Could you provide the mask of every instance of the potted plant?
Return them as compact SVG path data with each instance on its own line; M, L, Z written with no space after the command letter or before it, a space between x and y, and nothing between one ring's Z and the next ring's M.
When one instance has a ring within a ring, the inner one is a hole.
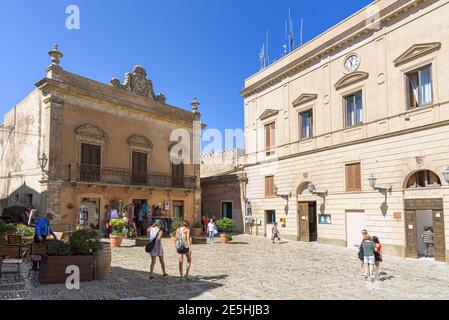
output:
M195 222L192 227L192 236L197 237L201 236L202 234L202 224L199 222Z
M109 223L112 228L113 232L110 234L110 238L111 246L112 248L119 247L120 247L123 240L126 236L128 231L127 228L128 223L126 220L120 219L111 219Z
M227 233L231 233L236 226L236 225L235 221L229 218L224 218L216 221L216 225L217 225L219 231Z
M68 243L55 240L47 241L48 247L48 251L47 255L43 256L39 271L39 283L45 284L65 283L68 276L66 272L68 266L75 266L79 268L81 282L90 281L95 280L95 268L96 254L100 247L99 239L96 231L85 229L73 232L70 236Z
M222 233L220 236L220 242L223 244L227 244L233 240L232 235L233 234L227 233Z

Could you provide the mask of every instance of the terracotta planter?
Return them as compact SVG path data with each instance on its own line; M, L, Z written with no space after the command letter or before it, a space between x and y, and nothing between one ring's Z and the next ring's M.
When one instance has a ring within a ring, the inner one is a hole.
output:
M229 242L229 240L223 235L221 235L220 238L220 243L223 244L228 244Z
M65 273L68 266L77 266L80 271L80 282L86 282L95 280L95 264L96 256L92 255L90 256L43 256L39 271L39 282L42 284L51 284L66 283L67 278L69 275Z
M111 247L113 248L120 247L122 242L124 238L122 237L115 237L111 236L110 239Z
M202 235L202 229L200 228L192 228L192 236L194 236L198 237Z

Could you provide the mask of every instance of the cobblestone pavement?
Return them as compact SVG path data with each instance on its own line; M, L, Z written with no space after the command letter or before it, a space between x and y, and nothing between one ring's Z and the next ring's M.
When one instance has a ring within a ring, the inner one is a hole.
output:
M0 299L86 299L90 300L101 299L241 299L371 299L449 299L449 265L428 260L414 260L385 256L381 271L385 272L383 281L377 281L373 283L362 281L360 265L355 250L322 245L286 241L279 244L273 244L267 239L242 235L234 237L232 244L224 245L217 243L194 246L191 279L183 280L178 277L177 257L173 247L168 240L164 239L165 258L169 277L162 279L160 265L156 266L155 272L159 274L152 281L148 280L149 274L149 258L142 247L133 247L130 241L125 241L122 248L113 249L112 270L108 280L81 284L81 289L77 291L68 291L64 285L39 285L34 278L16 281L9 275L0 280ZM25 266L23 275L28 274Z

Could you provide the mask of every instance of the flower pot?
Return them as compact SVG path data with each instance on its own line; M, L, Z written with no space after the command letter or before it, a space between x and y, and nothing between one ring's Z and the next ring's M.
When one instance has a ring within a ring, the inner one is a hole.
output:
M229 242L229 240L223 235L221 235L220 238L220 243L223 244L228 244Z
M120 247L123 240L123 237L117 237L111 236L110 239L111 247L113 248Z
M39 273L39 282L42 284L52 284L65 283L70 274L66 274L67 266L78 266L80 273L80 282L84 282L93 281L95 278L95 262L96 258L93 254L89 256L43 256L40 266Z
M197 228L192 228L192 236L198 237L202 235L202 228L199 228L195 227Z

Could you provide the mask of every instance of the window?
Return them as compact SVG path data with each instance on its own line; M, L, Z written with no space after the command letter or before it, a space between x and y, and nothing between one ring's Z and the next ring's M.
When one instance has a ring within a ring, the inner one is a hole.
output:
M407 183L407 188L416 188L437 187L441 187L441 181L438 176L434 173L428 170L423 170L417 172L410 177Z
M228 218L232 219L232 213L233 209L232 206L232 202L223 202L221 203L222 209L222 218Z
M305 112L300 113L300 139L303 140L309 139L313 137L313 112L314 111L310 110Z
M273 197L274 195L274 177L272 176L266 176L265 179L265 196L268 197Z
M266 223L269 224L274 224L276 221L276 214L274 210L270 210L266 211Z
M273 149L275 146L275 122L265 125L265 147L267 151Z
M352 192L355 191L361 191L361 164L359 163L355 163L353 164L347 164L345 167L346 191Z
M358 125L363 123L363 109L362 94L362 90L352 95L345 97L345 126L350 127Z
M33 194L26 194L26 201L27 201L26 205L28 206L32 206L33 204Z
M136 184L146 184L147 182L147 153L135 152L133 150L132 155L132 182Z
M176 164L172 163L172 169L173 183L173 187L180 187L180 188L184 187L184 164L181 162L180 164Z
M81 146L81 168L80 177L82 181L100 181L101 152L101 146L82 143Z
M15 194L15 200L16 204L19 204L20 202L20 195L19 194Z
M430 65L423 68L413 72L407 74L408 93L409 99L409 105L408 109L415 109L432 103L433 100L432 95L432 88L431 69Z

